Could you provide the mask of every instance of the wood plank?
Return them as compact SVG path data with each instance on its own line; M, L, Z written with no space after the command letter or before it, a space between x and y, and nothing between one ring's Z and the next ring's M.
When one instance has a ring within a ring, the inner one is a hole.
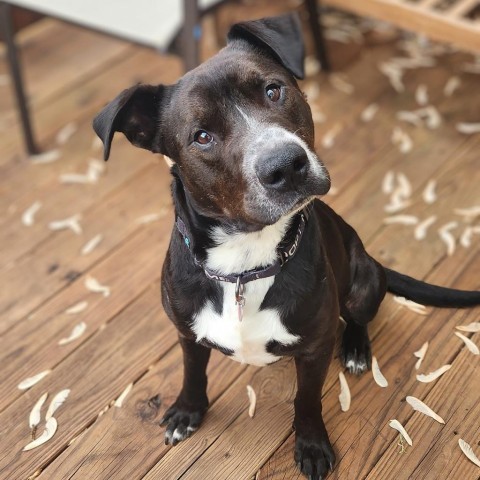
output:
M143 291L160 277L162 254L165 250L169 240L168 233L171 228L171 223L167 222L160 231L152 225L132 236L103 261L99 262L89 273L103 284L111 286L111 295L105 298L101 295L88 292L84 285L84 276L80 277L43 307L32 319L32 328L24 339L17 338L17 344L13 350L8 349L4 364L10 375L4 377L2 371L2 382L0 386L0 408L3 409L23 394L16 386L21 380L41 371L55 367L59 361L72 358L71 352L78 347L78 342L63 346L56 345L61 337L72 329L76 322L82 320L88 324L85 340L122 310ZM84 314L75 316L75 320L64 314L65 309L75 302L89 300L89 308Z
M202 428L210 431L210 436L203 436L205 441L198 441L196 433L192 439L173 448L164 444L164 430L158 423L165 411L174 401L181 387L183 366L181 350L178 345L156 363L142 379L135 383L122 408L112 408L99 418L88 428L83 436L77 440L45 469L40 478L70 479L75 478L130 480L141 477L147 473L151 466L170 452L175 457L191 457L196 450L203 449L212 436L212 425L220 426L212 422L219 414L219 408L216 404L217 400L246 367L229 359L218 352L214 351L208 367L209 383L208 394L211 406ZM158 394L162 405L157 409L148 406L148 400ZM225 410L225 402L221 416L224 420L226 415L231 416L234 412Z
M108 196L84 212L81 221L84 230L81 236L69 230L54 232L48 231L49 235L36 248L8 267L0 272L0 279L7 286L0 294L0 304L2 308L0 315L0 332L4 332L23 320L35 309L58 292L70 284L72 280L88 271L100 259L136 231L143 228L137 221L142 216L155 212L166 213L166 209L171 203L169 190L170 178L166 165L151 165L138 175L122 184ZM89 255L81 255L80 252L85 243L98 234L102 234L104 238L98 249ZM45 224L38 226L46 231ZM134 191L140 191L135 196ZM42 277L42 283L37 281ZM77 191L82 191L82 186ZM86 191L91 191L87 186ZM170 226L170 221L165 221Z
M172 450L152 468L144 478L148 480L167 478L197 479L207 474L210 479L234 478L239 480L250 479L255 471L255 465L261 464L265 461L267 452L276 447L286 432L291 430L293 400L296 388L294 378L294 366L292 360L282 360L267 368L249 367L215 405L211 412L211 417L207 418L203 427L191 439ZM246 384L251 384L257 395L257 408L253 420L248 415L248 401L246 391ZM197 459L198 453L206 448L205 453ZM183 474L192 462L191 467ZM176 448L182 449L177 453Z
M155 361L172 348L176 340L175 329L163 312L158 298L159 284L154 284L138 300L122 311L114 321L109 323L88 342L83 345L58 366L51 374L28 391L12 405L0 414L1 427L9 434L1 437L3 447L0 456L0 475L4 478L25 478L42 468L60 453L71 439L83 432L96 418L99 412L120 394L130 382L141 377ZM27 452L22 452L22 447L31 440L28 425L28 416L31 408L43 392L47 391L53 394L63 388L70 388L71 392L67 402L58 411L57 417L59 425L57 433L47 445Z

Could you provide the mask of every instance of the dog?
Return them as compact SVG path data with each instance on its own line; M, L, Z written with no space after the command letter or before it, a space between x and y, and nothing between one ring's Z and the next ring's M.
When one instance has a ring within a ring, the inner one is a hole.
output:
M234 24L229 33L227 47L172 85L137 85L119 94L94 120L94 128L104 145L104 158L108 159L114 132L122 132L132 144L172 158L172 192L176 219L162 272L162 303L167 314L177 328L184 357L184 383L179 395L160 423L166 426L165 443L174 445L190 436L200 425L208 407L206 369L212 347L238 361L262 367L285 356L295 358L298 388L294 403L295 459L302 473L312 479L323 479L334 466L335 456L322 418L321 393L332 356L340 315L346 322L341 345L341 360L348 371L358 375L371 367L371 353L367 325L374 317L387 291L424 304L443 307L465 307L480 304L480 293L454 290L428 284L388 269L369 256L354 229L318 198L330 189L329 172L314 151L314 127L311 110L295 79L303 78L304 49L299 19L293 14Z

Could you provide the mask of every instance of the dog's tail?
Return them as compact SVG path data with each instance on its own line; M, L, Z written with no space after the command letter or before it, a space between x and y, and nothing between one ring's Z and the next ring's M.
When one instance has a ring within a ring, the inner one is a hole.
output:
M480 305L480 291L466 291L447 288L434 285L418 280L385 267L384 268L387 280L387 287L388 291L397 295L402 296L417 303L439 307L446 307L459 308Z

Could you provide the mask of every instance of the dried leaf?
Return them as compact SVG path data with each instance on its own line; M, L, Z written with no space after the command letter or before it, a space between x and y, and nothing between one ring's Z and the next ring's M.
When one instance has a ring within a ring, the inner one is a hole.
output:
M435 191L436 185L436 181L432 179L427 183L422 195L423 196L423 200L428 204L432 204L437 200L437 196Z
M329 77L329 81L332 86L333 87L337 90L349 95L353 93L354 89L353 85L349 83L345 76L338 74L330 74Z
M418 351L414 352L414 356L418 358L418 359L415 365L415 369L417 370L419 369L428 349L429 343L427 340Z
M396 126L393 131L391 139L393 144L398 146L401 153L405 154L410 152L413 146L413 143L409 135L400 128Z
M439 112L434 106L431 105L418 110L416 112L420 117L425 119L426 126L430 129L435 129L439 127L442 122L442 119Z
M253 388L249 385L247 385L247 393L249 401L249 408L248 413L251 419L252 418L253 418L255 414L256 408L256 394Z
M447 255L450 256L455 252L456 246L456 241L454 236L449 232L458 227L458 222L450 222L442 226L438 231L439 235L442 241L446 244L447 248Z
M397 216L393 216L384 218L383 223L387 225L398 223L398 224L409 225L414 225L418 224L418 217L411 215L395 215Z
M341 410L345 412L349 410L351 401L351 396L347 381L343 372L339 372L340 390L339 399L341 407Z
M465 221L469 222L473 221L476 217L480 216L480 205L476 206L474 206L467 208L460 208L454 209L454 213L457 215L462 216Z
M379 386L384 388L388 386L388 382L387 380L381 372L378 363L377 359L374 355L372 358L372 371L373 377L375 381Z
M401 68L393 63L388 63L386 62L379 65L380 70L388 79L391 85L395 90L398 93L405 91L405 87L403 83L403 72Z
M74 341L83 335L87 327L86 323L85 322L81 322L75 326L69 336L60 340L58 343L59 346L65 345Z
M332 147L333 147L336 136L339 134L342 129L342 128L341 124L336 124L336 125L326 132L322 139L322 145L323 147L328 149Z
M82 301L68 308L64 313L69 315L76 314L83 312L88 306L88 302L86 301Z
M480 332L480 322L471 322L470 324L466 325L464 325L456 326L456 329L466 332L475 333Z
M152 213L144 215L136 219L136 223L139 224L146 224L154 222L160 219L165 216L165 212L161 211L163 212L156 213Z
M52 371L50 370L46 370L26 379L19 383L17 387L21 390L25 390L31 387L40 381L45 377Z
M49 228L54 231L66 229L71 229L75 233L79 235L83 232L79 222L81 218L81 214L77 214L62 220L53 221L49 223Z
M39 399L35 404L30 413L29 418L29 426L31 430L32 428L32 437L34 432L34 430L39 424L41 420L41 410L48 396L48 392L45 392Z
M28 226L32 226L34 223L34 217L35 215L41 207L42 206L41 202L37 201L35 203L30 206L27 210L25 210L22 216L22 221L23 225Z
M70 122L61 129L57 134L55 139L57 144L62 145L66 144L73 134L78 130L78 126L73 122Z
M30 162L33 164L45 164L52 163L59 159L61 154L59 150L55 149L53 150L30 156Z
M437 215L432 215L417 225L414 231L414 236L416 240L422 240L426 238L428 228L435 223L437 219Z
M477 466L480 467L480 460L475 454L473 451L472 447L465 441L463 439L459 438L458 443L460 447L460 448L467 458Z
M428 315L428 311L427 311L425 306L417 303L413 301L407 299L403 297L398 296L394 296L393 298L395 302L403 306L416 313L418 313L422 315Z
M92 252L100 243L103 239L103 234L99 234L95 236L84 245L81 250L81 255L86 255Z
M471 123L464 122L460 123L456 123L456 130L461 133L464 134L469 135L473 134L480 133L480 122L476 123Z
M406 399L407 403L412 406L413 409L428 416L429 416L438 422L443 424L446 422L429 407L424 403L417 398L412 396L407 396Z
M462 71L467 73L476 74L480 74L480 63L476 63L478 62L474 63L465 63L461 68Z
M53 415L58 408L65 402L70 393L70 389L65 389L57 393L51 401L46 414L45 419L48 422L52 417L53 419Z
M45 443L53 437L56 432L58 425L56 419L52 416L46 423L44 431L40 437L26 445L23 449L23 451L27 451L35 448Z
M65 184L88 184L92 183L88 176L85 174L68 173L66 174L61 174L59 178L60 183Z
M411 439L411 438L408 434L403 426L398 420L394 419L389 421L389 426L394 429L398 431L403 437L410 446L414 445Z
M428 93L426 85L422 84L417 87L417 88L415 92L415 97L416 101L419 105L424 106L428 104Z
M461 79L457 76L453 76L449 78L449 79L446 83L443 91L444 95L449 97L453 95L453 94L459 87L461 83Z
M102 293L104 297L108 297L110 294L110 288L107 286L102 285L94 278L90 276L88 276L85 281L85 287L90 291L96 293Z
M398 195L403 199L407 199L411 197L412 192L412 188L411 184L406 175L402 173L398 173L397 175L398 187Z
M305 77L309 77L315 75L320 72L321 68L319 61L313 56L310 55L305 58L305 64L304 62L305 70Z
M312 107L312 118L315 124L316 123L324 123L326 120L327 119L325 114L317 109L313 109Z
M390 203L386 204L384 207L384 211L391 214L400 212L411 205L411 201L407 201L396 198L393 195Z
M455 332L455 335L462 339L465 344L465 345L469 351L475 355L479 355L480 353L479 349L475 343L469 338L462 334L458 332Z
M130 392L133 386L133 383L130 383L114 402L114 406L118 408L121 408L125 399Z
M382 192L385 194L391 194L394 190L395 173L392 171L388 171L385 175L382 182Z
M362 111L360 117L362 121L366 123L371 121L377 113L379 109L379 105L375 103L371 103Z
M416 379L417 377L417 380L423 383L429 383L437 379L438 378L450 369L452 365L447 364L434 371L427 374L417 374Z
M96 183L98 180L101 174L105 171L106 167L105 166L105 162L100 161L94 158L93 158L89 160L89 162L88 169L86 174L91 183Z
M461 235L460 240L460 244L465 248L469 248L471 245L471 239L474 231L472 227L471 226L467 226L464 231Z
M417 113L409 111L398 111L396 115L397 119L411 124L417 127L419 127L423 126L423 122L421 118Z

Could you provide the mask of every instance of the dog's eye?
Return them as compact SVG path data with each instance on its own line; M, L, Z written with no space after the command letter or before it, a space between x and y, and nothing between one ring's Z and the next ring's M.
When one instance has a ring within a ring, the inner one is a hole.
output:
M280 99L281 95L281 87L275 84L271 84L266 87L266 94L268 97L272 102L276 102Z
M200 144L201 145L206 145L212 142L213 141L213 137L207 132L203 130L200 130L196 132L194 136L194 140L195 142Z

